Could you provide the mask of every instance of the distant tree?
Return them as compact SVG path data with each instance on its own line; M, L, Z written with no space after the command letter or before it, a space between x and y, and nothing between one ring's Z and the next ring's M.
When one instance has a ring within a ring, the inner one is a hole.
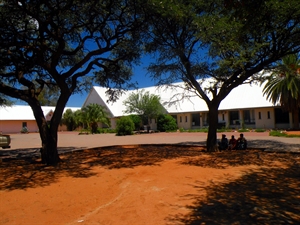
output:
M137 131L141 129L140 128L142 123L141 117L137 115L129 115L129 117L133 122L135 127L135 131L136 129Z
M164 108L160 102L160 98L159 96L154 94L150 94L148 91L144 93L144 90L141 90L135 93L131 93L127 99L123 102L126 108L125 113L135 113L141 117L143 121L147 121L147 125L149 125L150 119L157 118L158 115L165 112Z
M299 129L299 119L300 97L300 61L299 54L293 54L284 57L280 63L272 70L267 72L271 72L269 76L265 77L264 81L266 81L263 91L264 95L266 95L267 99L273 102L273 104L279 103L283 109L287 111L292 112L293 118L293 129Z
M218 114L218 109L221 103L233 89L244 83L251 82L256 79L259 72L273 66L275 62L287 55L300 52L300 5L298 0L271 0L257 1L235 0L208 0L186 1L176 0L172 1L166 0L153 1L152 10L148 9L151 29L145 39L147 52L152 53L156 60L148 67L150 73L154 80L158 80L158 85L174 86L174 82L184 81L182 96L178 99L187 98L192 95L197 96L206 102L209 110L209 127L207 139L207 151L214 151L217 138Z
M57 150L57 131L66 104L73 93L91 89L91 84L95 82L103 87L107 87L110 101L116 99L122 91L121 88L126 87L132 74L131 70L132 64L138 62L141 51L140 34L145 24L143 15L139 13L143 7L138 0L91 0L87 1L75 0L59 0L37 1L13 0L2 0L0 6L0 93L26 102L31 108L35 117L39 130L42 144L41 153L42 162L48 164L55 164L59 162L59 158ZM48 124L41 107L43 98L39 97L47 85L59 93L51 121Z
M63 115L62 122L63 124L67 126L67 130L70 131L74 131L72 130L76 129L76 122L74 113L71 109L67 109Z
M74 112L74 116L75 124L77 125L75 125L78 129L78 127L82 127L83 129L84 125L83 120L82 110L77 110Z
M87 124L89 130L90 128L92 133L97 133L98 125L99 122L106 124L108 126L110 126L110 122L109 115L105 108L103 106L96 104L92 103L94 104L90 104L83 108L82 109L82 119L83 123Z
M175 119L171 115L165 114L160 114L157 119L157 129L162 132L169 131L173 131L178 129L177 123Z
M132 135L134 130L134 123L130 117L128 116L124 116L117 120L116 127L116 135L119 136Z

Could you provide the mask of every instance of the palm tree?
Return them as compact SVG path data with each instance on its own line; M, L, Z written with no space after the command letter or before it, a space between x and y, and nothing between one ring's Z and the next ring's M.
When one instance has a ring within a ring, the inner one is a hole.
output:
M265 80L263 80L267 82L263 89L263 94L266 95L267 99L272 101L274 105L279 102L283 110L291 112L293 116L293 129L299 129L299 118L300 96L300 60L298 54L293 54L287 56L282 59L282 62L277 65L277 66Z
M100 122L105 124L109 126L110 124L109 116L107 112L103 106L96 104L92 103L83 108L82 109L83 122L87 124L88 128L91 129L92 133L96 133L98 127L98 123Z

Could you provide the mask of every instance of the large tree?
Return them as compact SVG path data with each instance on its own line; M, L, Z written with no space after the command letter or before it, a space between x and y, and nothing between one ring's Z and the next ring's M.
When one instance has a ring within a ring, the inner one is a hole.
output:
M289 54L299 52L300 48L300 5L297 0L260 0L256 1L236 0L197 0L183 1L179 0L171 1L154 1L152 10L148 10L151 15L152 30L146 40L148 44L146 50L156 56L156 61L148 68L153 78L159 80L158 84L170 86L174 81L184 81L185 95L193 93L206 102L209 110L209 128L207 140L207 149L212 152L215 148L218 117L218 109L221 102L233 89L246 82L251 82L257 73L273 65L276 61Z
M131 73L130 67L138 59L140 52L139 34L143 24L143 18L139 13L140 8L136 0L92 0L88 1L74 0L39 0L35 1L21 0L2 0L0 8L0 93L26 102L32 108L39 130L42 144L41 155L43 163L52 164L59 162L57 147L57 132L64 108L70 97L74 92L79 92L85 89L89 89L92 82L96 82L100 85L109 88L110 99L113 100L119 92L112 92L128 83ZM45 86L57 88L59 95L53 117L48 125L41 107L39 97Z
M166 111L160 102L160 98L158 95L152 94L150 94L147 90L146 92L143 90L139 90L139 91L131 93L128 97L123 103L124 104L126 108L125 113L135 113L141 117L143 122L146 122L148 126L151 118L152 119L157 118L157 116L161 114L166 112Z
M299 119L300 97L300 60L298 54L293 54L291 55L285 56L282 60L275 68L270 71L270 75L265 77L264 81L266 81L263 91L264 95L266 95L267 99L271 100L274 105L279 102L283 109L292 113L293 121L293 129L299 129Z

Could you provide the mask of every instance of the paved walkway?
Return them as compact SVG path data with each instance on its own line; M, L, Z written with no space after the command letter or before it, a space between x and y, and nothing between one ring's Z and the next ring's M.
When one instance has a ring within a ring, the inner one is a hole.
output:
M58 132L58 145L60 153L67 151L105 146L124 145L147 144L169 144L200 145L204 146L207 138L207 133L161 133L143 134L127 136L117 136L114 134L109 134L79 135L78 132ZM248 148L265 148L266 150L290 152L300 152L300 138L293 138L275 137L269 136L267 132L260 133L256 132L246 132L244 135L248 141ZM11 148L8 150L0 150L0 157L12 156L13 155L21 156L34 153L39 154L39 150L41 146L41 141L38 133L30 133L28 134L11 134ZM223 133L229 138L233 135L238 139L239 133L237 132L218 133L219 139Z

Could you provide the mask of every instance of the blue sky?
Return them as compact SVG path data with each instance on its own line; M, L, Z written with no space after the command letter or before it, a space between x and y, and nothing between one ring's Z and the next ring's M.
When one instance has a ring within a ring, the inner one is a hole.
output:
M153 81L147 73L147 71L145 68L149 63L150 61L148 57L144 57L140 66L136 66L133 71L133 75L131 81L133 82L137 82L138 86L138 88L141 88L153 86L155 85L155 81ZM68 107L82 107L82 106L84 102L87 97L88 93L85 93L81 94L75 94L71 96L67 104Z

